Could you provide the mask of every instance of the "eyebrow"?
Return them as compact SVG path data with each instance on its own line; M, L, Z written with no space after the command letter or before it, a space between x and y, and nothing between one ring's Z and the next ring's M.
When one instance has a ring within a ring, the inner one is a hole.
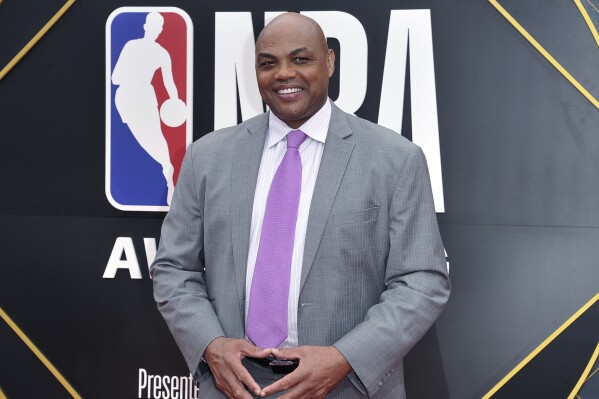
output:
M308 49L305 47L301 47L303 48L299 48L294 50L290 52L290 55L295 55L303 51L305 51Z
M308 50L307 47L302 47L291 51L291 52L288 54L292 56L302 52ZM277 58L273 55L269 53L258 53L256 57L257 58L263 57L266 58L276 59Z
M256 57L256 59L262 57L274 59L277 58L273 55L268 53L258 53Z

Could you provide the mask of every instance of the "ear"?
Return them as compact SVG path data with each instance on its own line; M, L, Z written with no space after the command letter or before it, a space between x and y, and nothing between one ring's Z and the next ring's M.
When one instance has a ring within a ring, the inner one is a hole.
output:
M335 69L335 54L333 50L332 49L328 49L327 51L326 58L327 65L329 78L332 76Z

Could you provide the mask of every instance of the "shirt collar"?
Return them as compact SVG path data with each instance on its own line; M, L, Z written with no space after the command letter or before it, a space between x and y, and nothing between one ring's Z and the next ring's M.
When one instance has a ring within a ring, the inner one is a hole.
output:
M307 136L315 140L324 144L325 143L331 117L332 109L329 98L327 100L321 109L302 125L298 129L303 131ZM289 132L296 129L291 128L284 122L271 112L269 112L269 127L266 147L269 148L273 146L283 139Z

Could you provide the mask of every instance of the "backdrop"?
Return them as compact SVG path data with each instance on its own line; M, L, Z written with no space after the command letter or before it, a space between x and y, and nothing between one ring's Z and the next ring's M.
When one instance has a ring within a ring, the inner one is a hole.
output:
M253 38L275 13L288 10L308 13L322 24L338 59L330 94L344 110L397 130L424 148L433 180L436 208L453 284L451 300L438 322L406 358L406 386L410 398L564 398L576 393L583 399L599 397L597 358L599 338L599 264L599 69L598 0L535 0L305 1L101 1L23 0L0 3L0 398L196 398L183 359L154 304L147 264L153 259L169 192L160 166L127 128L115 106L114 69L126 43L142 37L146 13L159 11L166 20L159 42L169 55L177 93L187 106L186 122L177 128L157 127L165 135L176 182L180 158L187 144L218 127L236 123L264 111L252 79ZM158 104L169 96L165 74L150 76ZM34 47L26 46L37 33L41 38ZM137 57L137 62L154 59L148 54Z

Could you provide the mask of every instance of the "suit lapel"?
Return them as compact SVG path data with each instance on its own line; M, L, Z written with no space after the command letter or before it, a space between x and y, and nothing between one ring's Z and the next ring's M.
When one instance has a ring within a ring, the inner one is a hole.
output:
M231 218L233 256L237 289L242 311L244 307L246 274L252 211L255 189L265 140L268 127L268 114L266 113L256 119L240 132L235 144L235 157L233 161L231 196L231 208L230 212Z
M329 129L320 165L310 208L306 236L300 286L300 292L303 287L311 268L330 214L335 197L340 185L354 147L354 143L345 139L353 133L345 117L345 114L332 103L332 111Z

